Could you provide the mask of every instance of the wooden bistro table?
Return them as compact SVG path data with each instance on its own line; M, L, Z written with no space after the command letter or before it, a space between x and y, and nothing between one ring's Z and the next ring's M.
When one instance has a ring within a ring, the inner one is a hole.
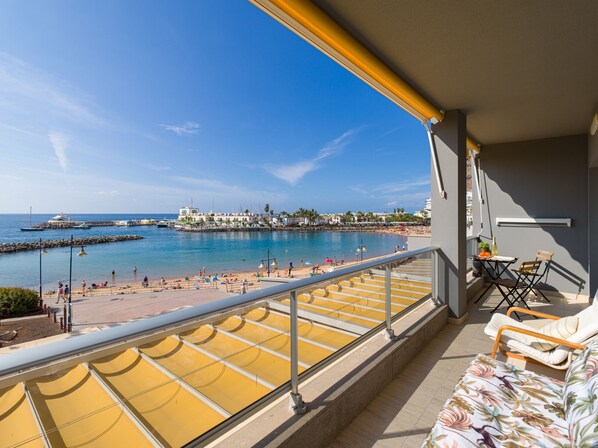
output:
M473 257L473 259L480 262L483 270L489 275L492 280L499 280L508 268L518 260L518 257L501 256L481 257L477 255ZM493 285L493 283L491 283L475 302L477 304Z

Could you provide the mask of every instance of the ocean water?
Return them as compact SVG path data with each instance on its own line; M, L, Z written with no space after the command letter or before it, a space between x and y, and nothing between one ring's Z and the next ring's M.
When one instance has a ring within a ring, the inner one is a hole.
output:
M193 275L204 266L208 273L222 273L240 271L257 271L261 260L266 258L269 248L271 257L276 257L280 269L288 268L290 261L297 268L302 260L325 266L325 258L349 261L356 260L356 250L362 241L366 249L365 258L393 253L396 246L406 246L406 237L374 233L314 231L234 232L195 233L179 232L167 228L161 229L154 226L120 227L95 227L88 230L76 229L46 230L42 232L21 232L19 228L29 226L29 215L0 214L0 243L57 239L68 239L72 234L76 237L133 234L143 236L143 240L85 246L86 257L78 257L79 248L73 249L73 285L78 286L83 278L89 284L112 280L111 270L116 272L115 282L140 281L146 275L151 279ZM0 254L0 286L19 286L36 288L39 284L39 251ZM68 281L70 248L65 247L48 250L42 257L42 282L44 289L55 288L58 280ZM174 219L177 215L111 215L71 214L72 219L84 221L93 221L156 218ZM33 224L46 221L54 215L33 214ZM137 267L137 275L133 274L133 267Z

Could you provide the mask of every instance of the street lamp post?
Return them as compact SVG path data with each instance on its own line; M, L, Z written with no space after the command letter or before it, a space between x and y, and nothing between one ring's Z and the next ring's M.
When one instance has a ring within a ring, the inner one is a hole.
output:
M360 257L360 261L363 261L363 253L367 251L367 250L363 243L363 242L362 238L360 244L358 247L356 251L357 253Z
M74 240L73 235L71 235L70 248L69 276L69 282L68 287L69 285L68 304L68 332L72 331L72 292L73 288L72 281L72 263ZM77 256L86 256L87 254L84 249L84 245L81 245L81 249Z
M257 268L262 269L266 268L267 270L267 275L269 278L270 274L270 267L277 269L278 265L275 257L270 258L270 251L268 247L267 255L267 259L262 259L260 264ZM266 262L266 264L263 263Z
M39 297L41 301L42 299L42 255L48 253L45 249L42 244L42 240L40 237L39 242Z

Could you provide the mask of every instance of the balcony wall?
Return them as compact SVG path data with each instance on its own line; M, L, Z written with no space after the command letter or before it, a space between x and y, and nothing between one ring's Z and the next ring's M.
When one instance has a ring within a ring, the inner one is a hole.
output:
M589 194L589 251L590 273L590 295L594 296L598 288L598 266L592 270L591 266L592 262L598 259L598 206L591 206L598 203L598 133L593 136L589 136L588 140L589 186L588 190Z
M534 259L536 250L545 249L555 253L551 270L545 288L565 292L590 295L589 274L589 238L590 228L588 166L588 139L587 134L555 138L484 146L481 156L481 184L485 203L482 210L483 223L482 238L489 239L496 235L500 254L518 257L522 260ZM496 225L496 217L507 218L572 218L572 227L510 227Z

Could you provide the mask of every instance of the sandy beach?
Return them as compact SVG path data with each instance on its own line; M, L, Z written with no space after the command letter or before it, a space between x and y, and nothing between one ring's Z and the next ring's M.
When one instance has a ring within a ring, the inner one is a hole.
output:
M138 275L137 281L131 281L119 282L117 277L113 283L109 281L105 286L91 287L92 282L88 282L85 291L80 285L75 287L71 294L73 298L114 296L134 294L157 293L172 291L211 290L218 290L224 293L235 294L241 294L244 281L246 292L261 288L261 279L267 277L267 271L263 270L249 272L219 273L207 272L202 275L198 272L192 276L165 277L163 283L161 278L148 278L148 287L143 286L143 277ZM290 278L298 279L320 274L343 267L354 265L358 261L341 262L334 262L294 267L289 277L287 268L281 268L270 271L270 277L277 278ZM58 294L58 290L44 291L44 298L47 304L55 307ZM364 261L370 261L381 257L364 258ZM62 299L59 304L63 303Z
M206 273L201 277L198 272L195 276L184 276L164 278L164 282L159 279L148 279L149 287L142 286L142 277L138 281L114 282L102 287L92 288L88 285L85 291L80 287L76 287L72 292L72 297L97 297L111 295L137 294L151 292L156 293L165 291L217 289L225 292L239 294L245 280L247 292L260 288L261 279L267 277L267 271L259 270L260 278L256 275L258 271L249 272L219 273ZM307 278L314 272L315 265L293 268L291 277L288 276L288 269L271 270L270 277L279 278ZM43 297L53 305L52 300L56 300L58 294L56 290L45 292ZM318 266L316 274L327 272L333 265L327 264ZM351 261L342 266L348 266L356 263ZM218 280L213 280L215 275ZM341 266L338 262L337 267Z

